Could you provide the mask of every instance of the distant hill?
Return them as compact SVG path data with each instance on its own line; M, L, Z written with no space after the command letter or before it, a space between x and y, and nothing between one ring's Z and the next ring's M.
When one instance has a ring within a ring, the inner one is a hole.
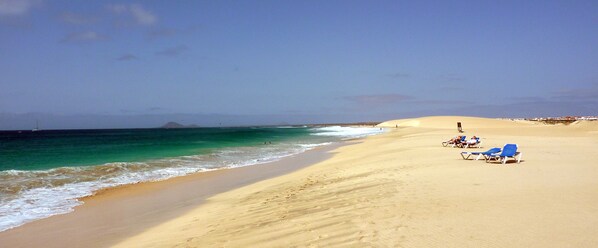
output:
M161 126L161 128L173 129L176 128L196 128L200 126L195 125L190 125L186 126L176 122L169 122Z

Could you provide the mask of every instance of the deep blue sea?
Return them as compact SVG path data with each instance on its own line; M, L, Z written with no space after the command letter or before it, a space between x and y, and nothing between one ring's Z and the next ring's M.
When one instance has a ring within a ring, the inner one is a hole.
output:
M77 199L91 194L100 189L141 182L163 180L173 177L213 170L246 166L270 162L301 153L319 146L327 145L347 139L377 134L383 131L377 128L335 127L254 127L230 128L151 129L89 130L72 130L12 131L0 132L0 232L28 222L58 214L71 212L75 206L83 203Z

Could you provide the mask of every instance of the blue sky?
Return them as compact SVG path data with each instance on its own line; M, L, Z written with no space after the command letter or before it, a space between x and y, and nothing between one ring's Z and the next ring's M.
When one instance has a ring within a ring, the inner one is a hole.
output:
M366 121L428 115L469 115L517 117L556 115L598 115L598 1L588 1L321 1L86 1L0 0L0 110L6 123L16 116L28 115L32 120L43 116L94 116L101 122L101 116L184 115L206 115L211 114L272 118L273 122L284 121L283 116L304 116L311 121ZM67 126L66 119L52 124L56 128ZM9 128L18 128L20 124L13 124ZM144 126L140 120L133 125ZM256 122L248 117L247 124Z

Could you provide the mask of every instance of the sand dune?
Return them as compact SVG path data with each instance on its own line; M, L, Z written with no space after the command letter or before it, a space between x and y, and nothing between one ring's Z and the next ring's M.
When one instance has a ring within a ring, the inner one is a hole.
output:
M447 116L388 121L379 126L390 128L388 133L368 138L364 141L337 149L332 158L296 172L253 184L214 196L205 204L185 214L123 241L117 247L347 247L598 247L598 236L594 234L598 219L598 122L583 122L565 126L553 126L536 123L468 117L453 117ZM524 154L522 163L490 164L483 161L462 160L459 154L463 149L442 147L440 143L446 139L456 135L456 121L462 122L467 135L483 136L483 150L508 143L517 143Z
M533 126L538 125L538 123L529 121L516 121L497 119L488 119L475 117L457 116L436 116L432 117L426 117L414 119L406 119L386 121L377 126L390 128L399 127L414 127L438 129L452 129L456 130L456 122L461 122L465 130L475 128L508 128L524 126Z

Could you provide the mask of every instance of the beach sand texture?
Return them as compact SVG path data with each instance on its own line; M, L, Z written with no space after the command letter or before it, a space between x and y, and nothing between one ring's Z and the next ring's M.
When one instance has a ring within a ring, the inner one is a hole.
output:
M337 148L331 158L295 172L266 180L213 196L200 206L184 214L122 241L116 247L472 247L598 247L598 139L598 122L580 122L569 125L547 125L533 122L447 116L387 121L378 126L390 128L388 133L367 138L362 142ZM482 148L467 151L481 151L515 142L523 153L523 161L519 164L510 161L506 165L461 159L460 148L441 147L441 142L457 135L456 121L462 122L465 136L482 136Z

